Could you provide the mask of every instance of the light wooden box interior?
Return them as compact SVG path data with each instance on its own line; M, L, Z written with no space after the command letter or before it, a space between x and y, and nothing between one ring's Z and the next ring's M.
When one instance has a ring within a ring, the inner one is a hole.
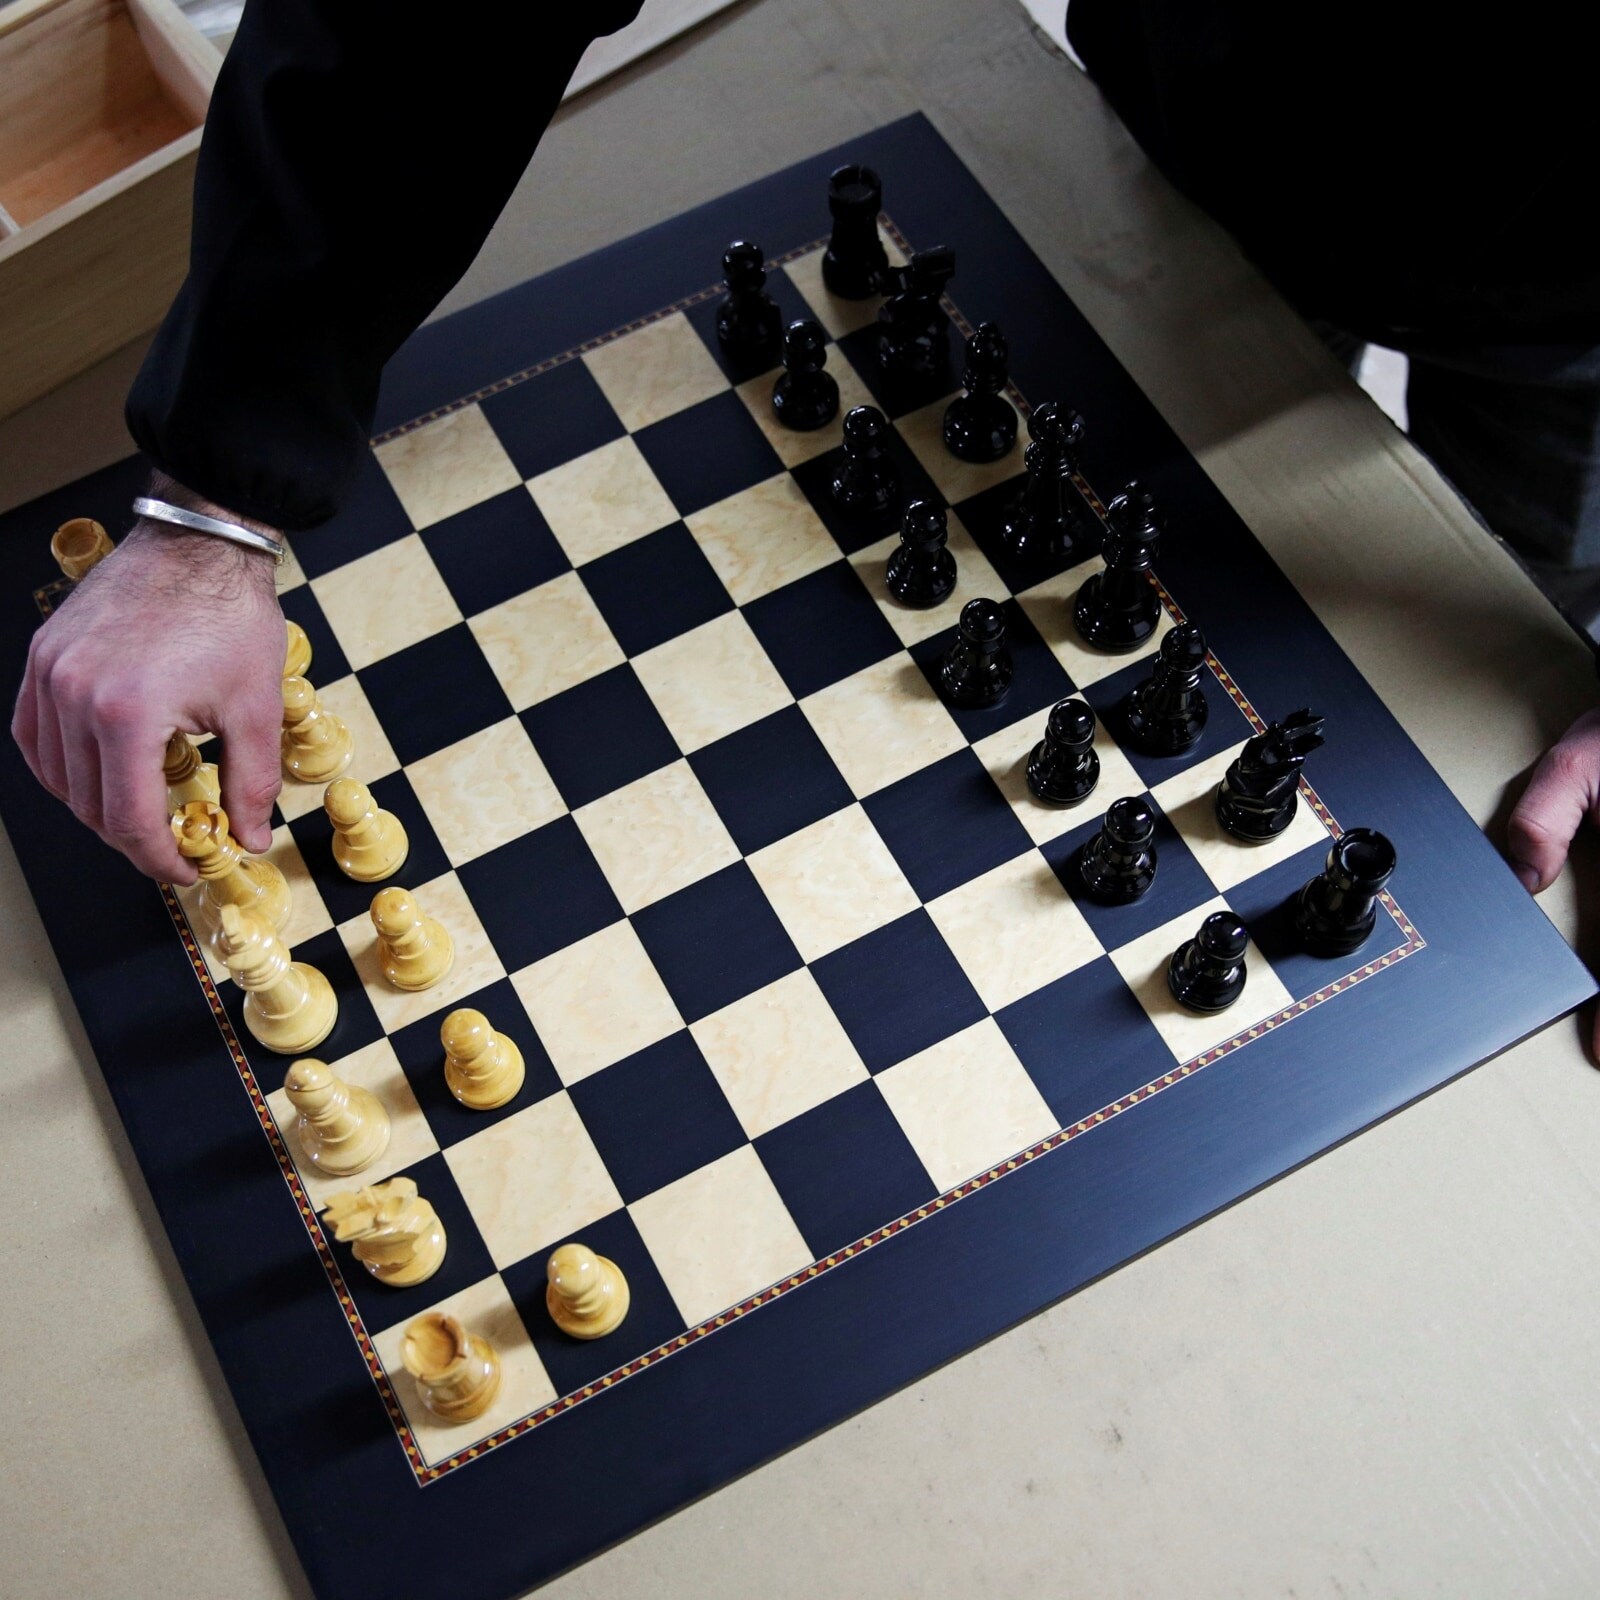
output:
M194 159L220 56L171 0L22 0L0 10L0 417L156 325L186 268Z

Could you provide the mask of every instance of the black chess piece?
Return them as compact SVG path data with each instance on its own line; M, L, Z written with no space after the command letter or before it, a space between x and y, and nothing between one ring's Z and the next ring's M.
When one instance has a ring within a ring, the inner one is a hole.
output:
M1214 798L1218 820L1231 836L1253 844L1276 837L1288 827L1297 810L1299 773L1309 753L1323 743L1324 719L1303 708L1248 740L1227 770Z
M958 623L958 635L940 664L939 690L947 702L960 709L985 708L999 703L1009 690L1013 674L1013 660L1005 644L1006 617L998 601L977 597L963 606Z
M843 458L829 485L834 503L842 512L864 519L886 516L899 504L902 488L899 467L886 451L891 428L883 414L873 406L865 405L850 409L842 424Z
M1101 829L1081 846L1076 857L1078 875L1092 901L1109 906L1127 905L1140 898L1153 884L1157 868L1154 814L1149 802L1137 797L1125 797L1113 802L1105 814Z
M1132 483L1107 506L1107 531L1104 544L1105 570L1086 579L1077 595L1073 617L1081 637L1093 647L1115 654L1135 649L1153 634L1162 615L1159 596L1149 577L1162 526L1151 496Z
M965 393L950 402L943 419L943 439L948 450L959 459L986 464L1003 458L1014 446L1017 434L1017 413L1003 394L1008 381L1008 345L998 325L990 321L980 325L966 342L962 386Z
M813 431L826 425L837 414L840 402L838 386L832 375L826 372L827 340L821 325L812 318L791 321L785 332L783 347L784 371L775 382L771 401L774 412L784 426L800 431Z
M1175 999L1190 1010L1212 1014L1228 1008L1242 993L1247 977L1245 954L1249 937L1244 924L1232 911L1219 911L1208 915L1193 938L1186 941L1174 952L1167 969L1168 986Z
M1093 748L1096 726L1094 714L1084 700L1073 698L1057 703L1048 716L1044 738L1032 749L1026 768L1026 781L1035 798L1050 804L1069 805L1079 802L1092 792L1099 780L1101 761Z
M915 500L906 508L902 522L899 544L886 562L885 583L890 594L901 603L921 610L935 606L951 595L956 582L957 567L954 555L947 548L947 514L943 507L927 500Z
M917 385L945 379L950 365L949 345L950 321L940 299L955 270L955 252L944 245L916 252L902 270L885 274L884 283L894 291L878 310L877 357L885 376Z
M767 368L777 360L783 338L780 309L764 288L766 273L761 246L742 240L731 243L722 258L724 281L729 291L718 311L716 323L717 340L728 355L742 364Z
M829 179L828 204L833 220L832 236L822 259L823 282L831 293L845 299L866 299L880 292L880 278L889 265L877 225L882 199L882 180L874 169L860 164L846 164L834 170Z
M1174 627L1163 639L1151 676L1132 689L1124 705L1124 724L1128 745L1149 756L1174 756L1191 748L1199 740L1207 721L1208 705L1200 683L1205 670L1206 644L1201 629L1191 622Z
M1354 952L1374 933L1377 917L1377 896L1393 875L1397 858L1393 844L1382 834L1364 827L1347 830L1332 844L1322 872L1307 881L1295 900L1295 926L1303 948L1314 957L1342 957Z
M1075 410L1052 401L1036 405L1027 417L1031 443L1023 455L1028 479L1010 509L1001 532L1002 541L1017 555L1036 553L1066 559L1082 541L1087 522L1082 510L1083 502L1072 476L1078 469L1077 448L1084 431L1083 419Z

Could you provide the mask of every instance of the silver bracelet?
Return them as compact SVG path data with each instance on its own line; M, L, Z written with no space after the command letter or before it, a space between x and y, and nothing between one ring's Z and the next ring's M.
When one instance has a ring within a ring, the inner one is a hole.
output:
M132 508L137 515L191 530L217 536L247 547L271 554L278 565L283 564L287 553L284 545L270 536L237 523L216 518L150 497L139 497L134 500Z

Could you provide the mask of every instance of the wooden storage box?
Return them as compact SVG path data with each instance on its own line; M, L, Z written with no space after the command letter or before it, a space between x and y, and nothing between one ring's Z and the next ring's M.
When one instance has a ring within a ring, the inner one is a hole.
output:
M171 0L17 0L0 8L0 418L10 413L158 324L186 272L194 162L220 55Z

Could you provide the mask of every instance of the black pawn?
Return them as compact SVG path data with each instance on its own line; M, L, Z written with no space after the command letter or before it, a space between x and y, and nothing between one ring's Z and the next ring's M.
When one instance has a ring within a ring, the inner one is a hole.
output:
M847 299L866 299L880 291L880 279L889 264L876 224L882 201L882 181L876 171L864 165L850 164L837 168L829 177L828 204L833 220L832 235L821 264L824 284L832 294Z
M1068 699L1057 704L1048 716L1044 738L1034 747L1026 766L1026 781L1034 797L1054 805L1070 805L1080 801L1093 791L1100 777L1100 760L1093 748L1096 724L1092 710L1080 699Z
M1352 954L1373 934L1377 918L1377 896L1393 875L1396 865L1395 847L1384 835L1368 828L1350 829L1331 845L1323 871L1306 883L1295 900L1295 926L1304 950L1316 957L1338 957Z
M1072 479L1078 465L1077 447L1083 435L1083 421L1078 412L1054 402L1044 402L1032 409L1027 422L1031 441L1023 457L1028 477L1002 528L1002 540L1017 555L1037 553L1050 557L1068 557L1080 539L1086 523L1081 513L1081 497Z
M947 517L943 506L920 499L907 506L902 523L899 546L888 556L884 580L889 593L904 605L924 610L940 603L950 595L956 583L957 567L953 554L947 549Z
M848 411L842 425L843 459L830 484L833 501L845 513L862 518L883 517L898 504L902 490L899 469L886 450L890 429L886 418L874 406L862 405Z
M898 275L898 288L878 310L877 354L880 366L887 377L917 384L945 379L950 363L949 346L950 320L940 301L946 285L955 274L955 254L949 247L940 246L916 252Z
M1127 905L1140 898L1153 884L1157 868L1154 813L1148 803L1134 796L1116 800L1106 812L1100 831L1082 845L1077 856L1077 871L1086 891L1095 902L1109 906Z
M1114 654L1134 650L1154 633L1160 621L1162 604L1149 576L1161 529L1152 498L1133 483L1107 507L1107 532L1104 545L1105 570L1088 578L1079 590L1074 609L1074 620L1081 637L1094 647Z
M1174 756L1191 748L1201 736L1209 713L1205 696L1200 684L1205 668L1206 644L1200 627L1187 622L1172 629L1162 641L1152 675L1132 689L1125 704L1124 717L1127 741L1133 748L1149 756Z
M825 369L828 342L821 325L813 319L796 319L785 330L783 349L784 371L775 382L772 397L772 408L782 425L800 431L813 431L826 425L837 414L840 401L837 383Z
M766 277L762 248L748 241L734 241L723 255L723 274L728 293L718 311L716 326L718 341L729 356L743 364L769 367L777 358L782 338L781 314L775 301L763 290Z
M985 598L969 600L960 613L957 638L941 662L939 677L940 692L948 703L961 709L975 709L993 706L1002 700L1010 688L1013 672L1013 660L1005 645L1006 617L999 603Z
M1194 1011L1212 1013L1227 1009L1242 993L1247 977L1245 954L1249 936L1243 922L1230 911L1218 911L1205 918L1194 938L1184 942L1174 953L1168 965L1167 978L1170 991L1179 1003Z
M943 440L950 453L966 461L984 463L1000 460L1015 446L1018 416L1003 394L1008 380L1008 346L998 325L990 321L980 325L966 343L962 385L964 392L947 406L943 422Z
M1303 708L1248 740L1226 771L1214 798L1218 820L1227 833L1247 843L1263 842L1282 834L1297 812L1299 774L1308 755L1323 743L1324 719Z

